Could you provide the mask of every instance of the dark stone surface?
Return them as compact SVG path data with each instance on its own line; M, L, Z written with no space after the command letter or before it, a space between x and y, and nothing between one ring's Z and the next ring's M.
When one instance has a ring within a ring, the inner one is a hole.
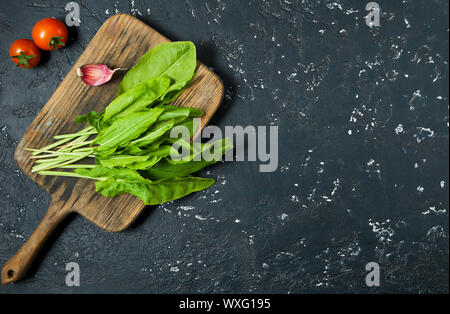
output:
M202 174L217 178L219 182L209 190L147 211L132 228L120 234L108 234L75 214L52 239L26 279L15 284L0 287L0 293L48 292L52 293L107 292L189 293L234 292L298 293L313 292L401 292L412 293L449 292L449 210L448 49L448 1L378 1L383 12L380 29L371 29L365 25L365 3L360 1L309 1L289 0L205 1L189 0L81 1L81 26L71 31L73 42L60 53L53 53L35 70L16 69L6 55L10 44L17 38L30 38L33 22L48 16L65 18L64 1L10 1L0 7L1 60L0 68L0 264L6 262L24 242L38 224L49 204L49 196L19 171L12 157L17 142L103 22L116 11L131 13L173 40L193 40L198 47L198 58L222 76L226 86L226 98L212 123L218 125L279 125L279 169L274 173L259 173L257 162L229 162L212 167ZM368 289L365 284L365 264L373 261L381 265L381 287ZM81 270L81 287L65 287L65 264L72 261L79 263Z

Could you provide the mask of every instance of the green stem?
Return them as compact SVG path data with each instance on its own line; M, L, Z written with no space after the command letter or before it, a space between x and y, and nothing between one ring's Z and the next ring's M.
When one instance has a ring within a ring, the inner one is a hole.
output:
M71 151L77 148L79 148L90 144L94 141L85 141L87 142L77 143L72 142L63 146L58 149L58 152Z
M29 66L29 61L37 56L33 55L27 55L23 52L19 52L21 53L18 55L17 55L10 57L18 60L17 66L24 65L27 69Z
M80 178L93 179L93 180L104 181L108 179L104 177L97 178L81 175L77 173L73 172L57 171L40 171L37 173L41 175L58 176L73 177Z
M72 152L74 153L68 152L56 152L50 151L51 153L47 155L33 156L29 158L34 159L38 159L50 158L60 156L62 155L67 156L74 156L74 157L82 155L82 152L78 153Z
M68 161L77 157L81 155L76 155L78 156L60 156L50 159L46 159L46 158L35 160L35 163L38 164L52 164L56 162L63 162Z
M88 127L76 133L67 134L57 135L52 138L56 139L73 138L83 135L93 135L98 133L99 132L95 131L93 127Z
M97 165L87 164L73 164L69 165L64 165L59 167L59 168L66 169L78 169L82 168L85 169L89 169L97 167Z
M38 155L44 152L51 150L51 149L66 143L72 139L70 138L67 138L60 140L40 149L32 149L28 148L25 150L31 150L33 151L32 155Z
M50 49L53 48L53 50L58 50L60 48L65 46L65 43L61 40L64 38L60 36L55 36L50 39L49 47Z
M53 162L43 163L33 167L31 172L36 172L44 170L47 170L60 167L61 166L71 164L83 159L89 156L92 152L87 152L87 153L76 158L72 158L62 162L62 163L58 160Z
M79 138L83 136L79 134L82 134L90 131L93 130L93 127L89 127L76 133L69 134L65 134L64 137L61 137L61 140L55 142L45 147L38 149L34 149L32 155L37 155L41 154L41 153L62 145L72 140L76 141L78 137ZM58 139L60 138L58 135ZM26 150L30 150L32 149L28 149Z

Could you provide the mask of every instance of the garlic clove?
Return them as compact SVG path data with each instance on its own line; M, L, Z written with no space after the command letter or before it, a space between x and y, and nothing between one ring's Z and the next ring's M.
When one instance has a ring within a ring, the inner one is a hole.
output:
M113 74L118 70L127 70L123 68L117 68L113 70L109 69L105 64L87 64L77 68L76 72L83 82L91 86L98 86L103 84L107 82L111 79Z

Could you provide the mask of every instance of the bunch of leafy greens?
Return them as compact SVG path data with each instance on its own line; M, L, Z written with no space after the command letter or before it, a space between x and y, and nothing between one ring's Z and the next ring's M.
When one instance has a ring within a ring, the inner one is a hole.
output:
M36 164L31 170L42 175L68 176L95 180L96 191L109 198L128 193L139 197L145 204L155 205L183 197L191 193L205 189L215 183L214 179L193 177L190 175L218 161L224 152L233 146L227 138L217 143L195 145L178 138L170 138L170 132L174 127L183 126L187 128L192 136L196 130L195 119L205 114L199 109L166 105L178 97L194 77L196 66L196 51L193 42L175 42L162 44L148 51L140 60L124 77L118 89L116 98L100 113L94 111L76 118L76 122L89 124L91 126L76 133L55 136L55 142L48 146L40 149L30 149ZM181 143L191 154L174 161L171 156L181 156L179 151L174 148L174 143ZM212 156L211 160L204 160L193 157L201 155L206 151ZM93 159L95 163L76 163L87 158Z

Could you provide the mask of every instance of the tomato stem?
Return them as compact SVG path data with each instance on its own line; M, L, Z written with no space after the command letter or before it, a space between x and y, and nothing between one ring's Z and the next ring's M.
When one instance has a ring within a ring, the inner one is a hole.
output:
M33 59L33 58L37 56L33 55L27 55L23 52L19 52L21 53L18 55L13 56L10 58L18 59L18 64L17 62L16 66L25 65L26 68L30 67L29 66L29 60Z
M58 50L60 47L57 46L65 46L65 44L62 40L61 42L62 37L60 36L55 36L50 39L49 47L55 49L53 50Z

